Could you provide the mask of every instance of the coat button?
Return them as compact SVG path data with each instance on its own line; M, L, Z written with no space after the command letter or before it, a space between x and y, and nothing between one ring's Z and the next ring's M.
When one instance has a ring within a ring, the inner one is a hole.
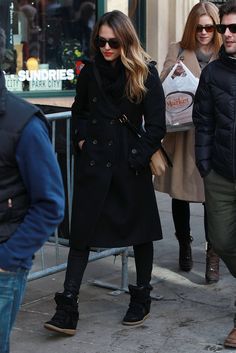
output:
M97 97L93 97L92 100L93 103L96 103L97 101Z
M109 168L113 165L112 164L111 162L107 162L106 167Z
M112 146L113 145L113 141L111 140L108 141L108 146Z
M93 160L91 160L89 164L91 167L95 165L95 161Z
M114 125L115 123L115 119L113 119L110 121L110 125Z
M95 138L92 142L92 144L96 145L98 142Z
M133 148L131 151L131 153L135 155L136 153L137 155L137 149Z
M97 124L97 119L92 119L92 124L95 124L93 125Z

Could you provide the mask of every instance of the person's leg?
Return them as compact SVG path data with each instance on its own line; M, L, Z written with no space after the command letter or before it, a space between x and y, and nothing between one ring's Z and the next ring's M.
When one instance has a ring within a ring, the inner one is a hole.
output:
M205 191L208 222L208 237L215 251L222 259L233 276L236 277L236 216L235 212L236 206L236 183L230 181L224 178L213 171L211 171L209 175L204 178ZM227 337L224 343L225 347L232 347L236 348L236 317L234 320L234 327Z
M9 353L9 343L11 330L15 321L17 313L19 309L24 293L27 277L28 271L20 270L16 272L0 272L0 334L0 353Z
M236 215L235 211L236 207L236 192L235 183L229 181L213 171L204 179L205 188L206 204L208 222L208 236L213 248L225 263L232 275L236 278Z
M125 325L133 326L141 324L148 317L150 310L151 301L150 292L152 290L152 286L150 284L152 272L153 262L153 245L152 241L147 243L133 246L134 252L135 261L136 269L136 286L132 285L129 285L130 301L129 307L124 318L122 322Z
M56 308L56 312L52 319L46 322L43 326L47 329L61 333L71 335L75 334L78 321L79 317L78 306L78 296L84 273L88 262L89 254L89 249L79 250L74 249L70 248L68 258L66 274L64 284L64 291L61 293L56 293L54 299L57 305Z
M204 211L204 227L205 231L206 247L206 258L205 277L206 283L209 284L215 283L219 281L219 263L220 259L213 249L211 243L208 238L208 232L207 215L205 203L203 203Z
M190 235L190 209L189 202L187 201L175 199L173 197L172 202L172 215L174 223L176 234L176 236Z
M89 253L89 249L80 250L72 249L71 247L69 253L68 258L67 267L64 285L64 292L62 292L66 295L70 295L76 298L78 296L83 277L86 268L88 263Z
M153 242L147 242L149 243L141 244L133 246L134 251L134 255L136 270L136 284L141 287L144 286L146 287L150 285L152 272L153 264Z
M172 198L172 215L174 223L175 229L175 234L177 239L179 243L179 265L180 269L187 272L191 270L193 265L191 245L192 239L190 235L190 209L189 202L181 200L176 199Z

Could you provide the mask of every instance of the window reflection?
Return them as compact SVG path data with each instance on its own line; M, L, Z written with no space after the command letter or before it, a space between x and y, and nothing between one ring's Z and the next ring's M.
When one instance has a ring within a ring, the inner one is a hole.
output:
M6 32L7 36L7 49L2 69L6 72L6 81L9 89L18 91L25 90L33 91L36 90L66 90L75 88L76 77L79 73L84 61L88 60L89 56L90 38L95 21L96 7L96 1L69 0L0 0L0 23Z

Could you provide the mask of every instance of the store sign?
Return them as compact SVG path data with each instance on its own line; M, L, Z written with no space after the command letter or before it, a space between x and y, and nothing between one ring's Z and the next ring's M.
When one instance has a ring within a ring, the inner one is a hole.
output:
M6 86L9 91L18 92L23 91L23 82L29 82L29 91L62 91L62 82L66 80L73 80L75 76L73 69L64 69L52 70L42 69L40 70L20 70L17 75L12 75L14 74L9 75L5 74Z
M40 70L20 70L18 73L18 79L20 82L29 81L29 91L62 91L62 82L66 80L74 80L74 69L64 69L52 70L42 69Z
M23 82L19 81L18 75L14 75L13 74L9 75L5 75L6 86L9 91L14 92L19 92L23 91L22 83Z
M59 69L55 70L49 69L51 70L44 69L40 69L42 70L20 70L18 73L18 77L20 81L34 81L38 80L41 81L45 81L49 80L54 81L73 80L74 78L74 70L72 69Z
M60 80L33 80L29 82L29 90L32 91L48 91L52 90L53 91L62 90L62 81Z

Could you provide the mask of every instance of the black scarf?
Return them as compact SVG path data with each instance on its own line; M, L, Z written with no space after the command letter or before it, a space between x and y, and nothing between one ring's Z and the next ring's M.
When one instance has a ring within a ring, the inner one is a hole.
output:
M113 104L119 104L121 100L125 93L125 86L126 80L125 69L119 57L116 61L115 65L111 65L111 62L105 60L100 52L95 57L95 63L99 71L101 77L103 90L104 90L109 100L111 100Z

